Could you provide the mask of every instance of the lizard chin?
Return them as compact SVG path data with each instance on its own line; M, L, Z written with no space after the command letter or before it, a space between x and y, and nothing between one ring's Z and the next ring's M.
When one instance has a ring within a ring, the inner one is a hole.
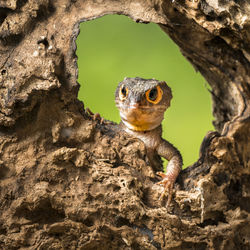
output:
M150 110L144 111L146 110L134 109L123 109L125 110L120 110L120 116L122 121L126 126L128 128L131 130L138 131L149 131L154 129L159 126L164 118L164 113Z

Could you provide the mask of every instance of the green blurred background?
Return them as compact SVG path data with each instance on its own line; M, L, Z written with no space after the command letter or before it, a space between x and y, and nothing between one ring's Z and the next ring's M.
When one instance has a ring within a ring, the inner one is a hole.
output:
M183 57L178 48L166 34L155 24L139 24L134 22L126 16L113 15L109 15L98 19L82 23L80 27L81 31L77 39L77 52L78 58L79 76L78 80L81 85L79 95L79 99L84 101L85 107L89 107L93 113L100 113L103 118L119 123L120 120L118 111L115 106L114 95L117 84L126 77L132 77L153 78L166 81L172 90L173 97L170 108L166 111L163 126L163 136L177 147L180 151L183 157L185 167L190 165L198 159L199 151L199 147L203 138L208 130L213 130L212 122L211 101L210 95L207 89L208 86L200 74L196 72L188 61Z

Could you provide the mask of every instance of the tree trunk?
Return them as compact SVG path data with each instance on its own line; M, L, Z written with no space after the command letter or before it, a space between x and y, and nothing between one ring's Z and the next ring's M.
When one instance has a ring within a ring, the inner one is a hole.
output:
M250 102L250 4L248 0L164 0L91 0L82 1L78 0L0 0L0 94L0 227L0 249L204 249L250 249L250 142ZM91 119L85 111L82 103L77 100L78 85L77 80L77 61L75 40L79 32L79 22L100 17L107 14L124 14L139 22L153 22L159 24L180 48L182 53L205 78L212 88L214 123L217 133L210 133L201 146L201 158L192 166L182 171L177 181L175 194L171 206L166 209L165 202L158 201L160 189L156 183L157 179L145 160L145 148L142 142L117 131L117 125L107 122L103 124Z

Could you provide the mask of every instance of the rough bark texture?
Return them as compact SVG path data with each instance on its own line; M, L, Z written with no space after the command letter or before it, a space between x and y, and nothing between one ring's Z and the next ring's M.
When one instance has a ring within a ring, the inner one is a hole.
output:
M250 249L250 147L249 143L250 127L249 111L250 81L250 3L246 0L164 0L105 0L59 0L0 0L0 143L0 249L193 249ZM155 184L157 180L154 173L146 163L145 148L142 142L117 131L116 125L109 123L101 124L92 120L84 111L83 104L77 100L77 64L75 40L79 31L79 22L93 19L111 13L124 14L139 22L156 22L178 44L183 54L206 79L211 87L215 124L218 134L203 144L203 155L197 163L182 172L176 184L177 189L172 206L167 209L158 199L161 189Z

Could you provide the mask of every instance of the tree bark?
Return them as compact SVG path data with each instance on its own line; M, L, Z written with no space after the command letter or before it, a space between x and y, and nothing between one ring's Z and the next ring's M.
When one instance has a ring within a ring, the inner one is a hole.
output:
M91 0L54 0L0 0L0 136L0 249L197 249L250 249L250 143L250 101L250 3L246 0L164 0ZM143 143L117 130L117 125L107 122L103 124L93 120L84 110L83 103L77 100L78 85L77 76L76 38L79 32L79 23L100 17L107 14L122 14L130 17L137 22L153 22L159 24L180 48L182 53L205 78L211 87L216 133L210 133L205 139L201 149L201 157L194 165L182 171L178 179L172 205L166 209L166 201L160 202L158 198L161 191L154 173L146 163L145 147Z

